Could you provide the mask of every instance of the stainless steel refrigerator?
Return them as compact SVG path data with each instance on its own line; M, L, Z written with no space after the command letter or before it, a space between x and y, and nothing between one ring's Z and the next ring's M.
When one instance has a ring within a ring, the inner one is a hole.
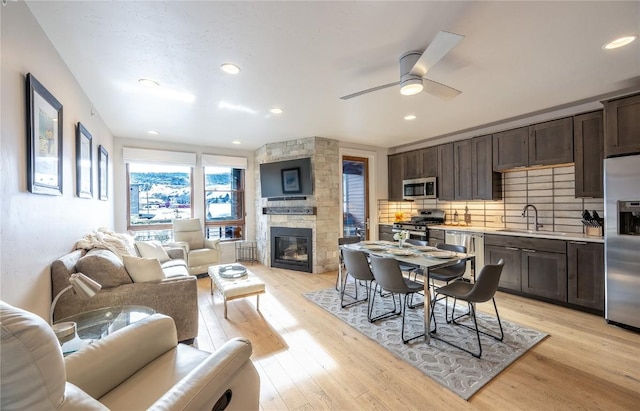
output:
M604 163L605 183L604 187L605 205L605 269L606 273L605 290L605 317L607 321L640 329L640 155L629 156L605 159Z

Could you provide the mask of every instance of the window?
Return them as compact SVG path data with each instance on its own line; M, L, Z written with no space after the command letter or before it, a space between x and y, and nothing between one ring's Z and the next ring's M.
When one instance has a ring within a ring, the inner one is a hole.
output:
M128 212L129 219L128 224L129 229L136 232L136 239L151 239L166 241L172 238L172 220L176 218L192 218L192 168L188 166L157 164L127 163L127 182L129 191Z
M204 166L205 229L207 238L211 239L232 240L244 239L245 212L244 203L244 170L230 167L212 167Z

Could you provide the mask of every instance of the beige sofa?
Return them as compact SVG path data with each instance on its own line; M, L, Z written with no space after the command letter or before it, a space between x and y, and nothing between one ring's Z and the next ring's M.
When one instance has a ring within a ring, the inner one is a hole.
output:
M167 315L175 321L179 341L191 341L198 335L198 312L197 279L189 274L184 259L176 258L184 255L180 248L167 250L171 260L162 263L162 269L168 278L161 280L142 282L133 282L119 257L109 250L93 249L88 252L84 250L76 250L61 257L51 264L52 299L63 289L69 285L69 276L76 272L82 272L102 285L102 289L91 299L80 299L72 290L62 294L55 307L54 316L55 321L86 311L112 306L127 305L142 305L152 308L158 313Z
M175 410L194 411L207 410L250 411L259 409L259 376L250 358L253 348L248 340L238 338L230 340L212 354L178 343L176 329L170 317L155 314L101 339L64 358L53 330L38 316L0 301L0 313L2 362L0 380L0 409L5 410Z

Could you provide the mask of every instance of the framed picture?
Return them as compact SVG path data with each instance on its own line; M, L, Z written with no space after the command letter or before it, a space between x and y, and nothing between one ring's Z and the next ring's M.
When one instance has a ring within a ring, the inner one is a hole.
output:
M93 178L92 143L92 136L83 125L79 122L76 129L76 180L77 196L83 198L93 198Z
M99 200L107 200L108 198L108 153L106 149L101 145L100 145L98 149L98 180Z
M62 177L63 129L62 104L29 72L26 76L27 147L27 187L30 192L37 194L62 195Z
M281 170L282 176L282 189L284 194L301 193L300 171L300 167L294 168Z

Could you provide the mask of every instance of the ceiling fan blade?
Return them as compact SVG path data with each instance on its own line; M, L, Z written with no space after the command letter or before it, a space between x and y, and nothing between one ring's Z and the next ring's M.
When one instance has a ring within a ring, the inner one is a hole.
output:
M340 99L346 100L365 94L379 90L395 86L397 86L401 83L398 81L396 82L395 82L379 86L365 90L348 95L340 97Z
M462 93L461 91L429 79L423 78L423 83L424 89L423 91L431 94L445 100L450 100Z
M465 36L444 31L440 31L422 54L411 70L411 74L415 74L422 77L437 63L461 41Z

